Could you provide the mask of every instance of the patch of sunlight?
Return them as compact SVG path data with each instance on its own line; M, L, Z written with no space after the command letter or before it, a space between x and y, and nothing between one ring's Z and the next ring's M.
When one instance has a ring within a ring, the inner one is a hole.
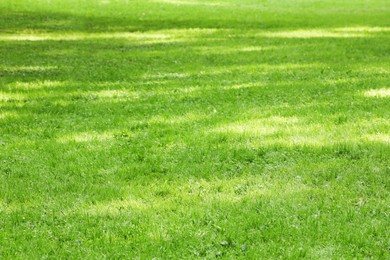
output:
M199 91L211 89L210 87L204 87L195 86L191 87L188 87L182 88L175 90L179 93L181 93L185 94L199 92Z
M288 117L274 116L272 117L238 122L221 126L208 131L209 134L218 133L247 137L248 141L241 144L245 146L272 145L278 144L288 146L306 145L317 146L322 146L325 144L329 144L336 140L333 135L337 134L337 131L324 128L321 124L308 124L295 117ZM343 138L339 136L338 139Z
M155 116L151 118L151 119L147 121L151 123L166 124L179 124L191 122L195 122L206 118L206 115L201 115L193 113L188 113L183 115L169 116Z
M331 145L342 142L354 143L369 141L385 143L389 142L389 134L380 134L372 135L373 131L378 132L385 132L389 125L389 121L383 118L373 118L369 120L360 120L356 122L350 122L347 127L342 124L326 124L319 122L318 123L306 121L295 117L286 117L275 116L267 118L255 119L226 124L204 132L212 135L216 133L231 136L238 147L251 147L281 145L288 147L301 146L306 146L321 147Z
M108 98L117 99L117 101L125 101L129 99L129 98L133 99L137 99L140 97L139 93L126 90L101 90L103 91L88 92L82 95L87 98L89 98L91 97L95 98Z
M219 132L226 132L240 134L246 134L265 135L274 133L279 130L281 126L285 127L297 124L299 120L295 117L286 117L274 116L269 118L259 119L243 122L239 122L226 125L217 128L212 131Z
M46 40L55 41L71 41L105 39L121 39L133 41L133 42L146 44L178 42L185 40L191 39L191 37L195 37L215 33L218 29L212 29L192 28L190 29L171 29L155 31L141 32L107 32L95 33L73 32L54 33L44 32L20 32L16 34L0 34L0 41L48 41Z
M181 0L153 0L153 2L155 2L169 4L180 6L181 5L196 6L200 6L217 7L230 6L230 5L226 3L216 2L205 1Z
M84 132L80 133L77 133L77 134L61 136L62 137L57 138L57 141L61 143L74 142L84 142L103 141L108 141L112 139L113 137L114 136L110 133L104 132L105 133L89 132Z
M57 69L57 67L55 66L0 66L0 73L1 71L10 72L41 72L53 70ZM0 35L0 39L1 41L1 37Z
M45 80L44 81L24 82L19 82L19 81L11 83L7 85L6 86L12 89L36 89L53 88L65 85L66 82L59 81L55 81Z
M390 134L378 133L376 134L366 135L362 138L372 142L377 142L386 144L390 144Z
M340 28L318 29L301 30L285 31L274 31L270 32L264 31L256 34L257 36L266 37L270 37L293 38L340 38L361 37L368 37L373 35L373 33L382 32L388 31L390 28L386 27L381 28L377 27L371 27L373 28L365 27L358 27L356 28Z
M0 92L0 102L13 101L19 101L24 99L25 97L24 95L15 93L6 93Z
M346 27L342 28L338 28L334 29L334 31L349 32L388 32L390 31L390 27Z
M336 248L333 246L329 246L323 245L325 246L317 246L310 249L308 255L310 258L317 259L333 259L334 257L334 253L336 253Z
M238 9L263 10L261 11L268 10L275 10L274 4L278 1L273 1L273 5L268 5L266 2L268 1L255 1L252 3L245 3L245 1L223 1L197 0L148 0L152 2L174 5L179 6L205 7L214 8L212 7L227 8L232 9L232 11L236 11ZM283 6L287 5L283 2Z
M116 200L109 202L103 202L90 206L85 209L82 209L83 213L91 215L115 215L119 214L122 210L126 211L131 210L144 210L149 208L149 206L143 201L139 199L127 198L126 199L120 200Z
M19 113L8 111L4 112L0 112L0 119L13 118L20 116L17 114Z
M33 34L26 34L4 35L0 35L0 40L7 41L44 41L48 40L55 41L72 41L94 39L118 39L141 40L149 40L150 43L157 42L169 42L171 37L169 35L158 33L136 33L124 32L102 33L83 33L79 32L65 33L60 34L56 33L38 33Z
M168 29L157 31L155 32L159 32L172 36L180 37L193 36L202 36L211 35L217 32L225 32L230 31L225 29L207 28L187 28L185 29Z
M372 76L373 75L385 75L387 76L390 72L390 70L388 66L379 66L372 65L368 66L363 66L357 69L356 72L364 75L365 74Z
M170 241L172 238L170 234L168 232L166 228L161 224L154 228L152 232L148 232L147 235L150 240L163 241Z
M189 77L189 74L183 73L159 73L155 74L145 74L144 73L143 78L150 79L176 79L185 78Z
M239 89L243 89L257 87L264 86L267 84L263 83L247 83L243 84L239 84L227 86L225 86L222 88L226 90Z
M228 47L214 46L212 47L203 46L194 48L203 54L231 54L241 52L253 52L269 50L273 50L277 48L276 46L257 46L237 47Z
M382 88L380 89L372 89L364 92L363 95L367 97L371 97L386 98L390 97L390 88Z
M261 51L268 50L272 50L278 48L274 46L247 46L249 47L238 48L238 51L247 52Z
M0 201L0 214L3 213L9 214L10 213L17 211L18 209L17 205L13 203L11 204L5 202L1 200Z
M103 90L105 91L94 92L94 96L95 95L99 97L109 98L120 97L127 97L129 96L129 92L128 91L120 90Z
M269 32L261 34L260 33L261 36L270 37L292 38L323 38L327 37L336 38L360 37L362 37L366 36L364 34L352 33L344 32L342 33L325 31L321 30L298 30L296 31L289 31L273 32Z

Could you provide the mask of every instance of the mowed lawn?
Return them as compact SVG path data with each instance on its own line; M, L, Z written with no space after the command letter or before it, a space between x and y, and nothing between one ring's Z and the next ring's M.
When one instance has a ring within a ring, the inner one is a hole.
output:
M359 258L390 259L390 4L387 0L97 0L1 0L0 5L0 259L64 258L69 259L119 259L123 258L154 259L222 258L257 259L277 258L344 259Z

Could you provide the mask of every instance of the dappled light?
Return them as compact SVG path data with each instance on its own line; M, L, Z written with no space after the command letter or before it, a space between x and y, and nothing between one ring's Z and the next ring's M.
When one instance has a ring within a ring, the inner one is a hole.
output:
M140 95L136 92L124 90L104 90L100 91L92 92L87 92L81 95L83 97L91 99L100 98L105 99L113 99L119 102L124 101L126 101L130 99L136 99L140 98Z
M375 133L377 134L373 134L365 135L364 138L371 142L377 142L385 144L390 145L390 134L388 133Z
M112 134L108 133L85 132L84 132L83 133L79 133L72 135L70 135L62 136L57 139L60 143L69 142L101 142L108 141L113 138Z
M19 117L19 113L18 113L14 111L8 111L10 112L6 111L8 112L1 112L0 115L0 119L4 119L11 118Z
M234 6L234 5L224 2L217 2L201 1L183 0L150 0L153 2L163 3L176 5L178 6L183 5L196 6L215 7L230 7Z
M26 33L22 31L17 34L0 34L0 41L69 41L92 40L102 40L119 39L127 40L131 42L140 42L145 44L166 43L178 42L188 40L205 35L209 35L219 30L216 29L189 28L191 29L175 29L144 32L113 32L91 33L78 32L56 33L46 32Z
M274 50L280 47L276 46L250 46L242 47L236 48L238 47L231 48L216 46L200 46L202 47L197 47L196 50L203 54L207 55L212 54L220 54L218 55L225 54L232 54L241 52L245 53L250 52L259 52L273 50Z
M385 27L381 28L375 27L371 28L367 27L350 27L346 28L335 28L323 29L311 30L313 29L305 30L278 31L270 32L261 32L256 34L257 36L270 37L295 38L347 38L372 37L378 35L376 34L390 31L390 27Z
M15 101L23 100L25 97L24 95L18 94L8 93L4 93L0 92L0 102L4 102ZM0 105L1 107L1 103Z
M365 97L373 97L382 98L386 98L390 97L390 88L382 88L378 89L373 89L365 91L364 94Z
M55 88L60 86L64 86L68 83L67 82L61 81L57 81L43 80L45 81L25 82L19 82L19 81L7 84L4 86L6 89L17 90L29 90L48 89Z
M214 133L225 134L229 137L232 133L235 138L241 136L247 139L243 146L258 147L281 145L289 147L300 146L311 146L316 147L331 146L340 143L344 143L357 144L366 141L377 141L385 143L388 141L388 134L381 134L373 135L369 133L376 131L383 131L390 127L390 123L385 120L363 120L350 123L347 130L343 124L337 124L331 125L325 128L322 124L310 122L301 118L293 117L272 117L268 118L258 119L247 121L240 121L236 123L230 123L226 125L217 127L209 132Z
M144 78L149 80L150 79L176 79L185 78L189 77L189 74L181 73L158 73L156 74L147 74L143 75Z
M0 35L0 41L63 41L71 41L101 39L124 39L134 41L138 41L146 43L159 43L170 42L174 41L170 36L165 34L141 33L120 33L122 32L114 33L73 33L63 34L43 33L39 33L33 34L25 34L21 33L17 35Z
M3 201L0 201L0 214L5 213L9 214L18 210L19 209L21 208L17 206L19 205L11 204L7 203Z
M229 90L241 89L252 88L261 87L266 85L263 83L242 83L244 84L239 84L226 86L222 87L222 89Z
M390 31L390 27L346 27L342 28L336 28L332 29L335 31L346 32L388 32Z
M204 37L201 41L218 40L223 40L220 33L237 33L232 30L213 28L191 28L189 29L165 29L156 31L140 32L107 32L95 33L73 32L54 33L50 32L25 32L21 31L16 34L0 34L0 41L69 41L92 40L108 40L113 39L122 40L128 40L129 42L149 44L168 43L178 43L182 42L200 40L199 37ZM390 27L341 27L337 28L299 30L279 31L255 30L257 31L250 30L242 34L242 36L247 36L263 38L273 37L290 38L350 38L385 36L385 33L390 31ZM232 48L219 48L222 53L228 53L234 51L248 52L275 49L276 47L253 46L230 49ZM205 53L212 53L213 49L206 47L200 47L199 50ZM214 49L214 52L218 50Z
M367 258L388 259L389 152L390 106L389 8L386 0L353 1L281 0L276 1L234 0L49 0L0 1L0 246L0 258L139 259L237 259Z
M55 70L58 68L55 66L0 66L0 73L5 72L13 73L14 72L38 72Z

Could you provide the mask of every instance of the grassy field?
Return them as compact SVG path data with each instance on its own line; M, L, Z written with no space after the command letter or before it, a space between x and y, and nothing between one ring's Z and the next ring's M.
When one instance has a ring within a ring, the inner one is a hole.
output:
M357 258L390 259L390 4L388 0L209 0L1 0L0 5L0 259L75 258L138 258L142 259L201 258L253 259L276 258L346 259Z

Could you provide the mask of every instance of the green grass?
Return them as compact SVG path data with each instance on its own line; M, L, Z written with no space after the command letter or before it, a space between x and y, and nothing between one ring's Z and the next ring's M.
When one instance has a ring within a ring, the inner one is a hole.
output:
M0 4L0 259L68 258L138 258L142 259L197 258L255 259L274 258L348 259L355 258L390 259L390 101L390 6L388 0L309 0L236 0L102 0L2 0Z

